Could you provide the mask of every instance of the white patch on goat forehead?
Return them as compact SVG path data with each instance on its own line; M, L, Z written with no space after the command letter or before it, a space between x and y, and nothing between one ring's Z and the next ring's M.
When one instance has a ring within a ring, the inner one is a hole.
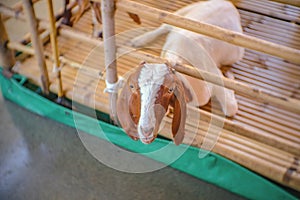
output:
M139 127L143 127L147 126L154 127L156 122L154 110L154 106L157 95L157 93L164 82L165 76L168 72L168 67L164 64L145 64L143 68L141 70L138 80L141 96L141 115L139 121ZM142 138L142 134L139 130L139 134Z
M168 72L168 67L164 64L144 64L144 66L141 71L139 77L138 82L141 89L145 86L151 84L151 85L153 84L157 86L161 86L162 85L164 81L164 77Z

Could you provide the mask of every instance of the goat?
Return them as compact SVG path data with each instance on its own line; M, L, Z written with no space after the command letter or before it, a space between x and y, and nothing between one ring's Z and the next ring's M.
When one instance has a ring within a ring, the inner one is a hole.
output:
M168 33L161 55L161 57L169 61L173 66L177 63L182 64L189 64L215 74L222 78L223 75L220 69L223 66L231 65L241 59L244 53L244 48L232 45L228 43L189 31L164 24L156 29L146 33L131 40L131 45L134 47L142 47L154 40L159 36ZM242 33L242 29L240 21L240 17L238 12L231 2L223 0L210 0L212 1L199 2L189 5L175 12L175 14L184 16L190 19L203 22L217 26L234 31ZM200 107L208 103L208 102L212 96L216 97L220 103L223 111L225 115L230 117L235 115L239 109L234 95L234 91L207 83L188 76L183 77L189 82L196 94L197 97L192 98L194 102L196 101ZM233 75L228 71L225 75L229 78L234 79Z
M118 101L118 117L121 125L125 131L132 139L137 140L140 138L143 143L149 144L156 138L159 127L163 117L167 111L168 104L174 107L174 117L172 123L172 132L176 146L181 143L184 137L184 133L186 117L186 103L197 102L196 105L201 106L207 104L211 97L215 96L221 104L223 112L227 116L231 116L235 115L238 109L237 102L234 95L234 91L218 86L210 84L188 76L184 76L175 75L171 67L177 63L182 64L189 63L195 66L220 76L224 76L219 68L223 65L230 65L241 59L244 53L244 49L227 43L182 29L165 24L152 31L146 33L131 40L132 47L141 47L156 39L159 36L168 33L161 55L161 57L166 59L169 64L148 64L142 63L128 79L122 91ZM238 32L242 33L239 13L234 6L230 2L223 0L213 0L209 1L195 3L178 10L175 14L184 16L190 19L207 23ZM230 73L226 74L232 78Z
M184 130L186 118L186 99L188 98L185 94L184 86L172 68L167 64L150 64L143 62L128 78L122 89L121 93L119 96L117 104L117 113L120 124L128 135L133 139L136 140L140 139L143 143L148 144L152 142L157 136L161 122L168 109L169 105L174 108L174 114L172 124L172 132L175 144L180 144L184 137Z
M77 3L79 7L79 12L75 15L73 19L70 18L72 18L72 14L70 10L67 10L67 5L69 4L69 0L65 0L64 7L64 16L63 23L67 25L71 26L78 21L88 7L90 5L92 9L92 16L93 34L92 32L93 37L101 37L102 39L102 27L101 8L101 3L99 2L95 2L88 0L76 0ZM138 16L138 15L131 13L128 12L129 17L133 19L133 21L137 23L137 24L141 24L140 20Z

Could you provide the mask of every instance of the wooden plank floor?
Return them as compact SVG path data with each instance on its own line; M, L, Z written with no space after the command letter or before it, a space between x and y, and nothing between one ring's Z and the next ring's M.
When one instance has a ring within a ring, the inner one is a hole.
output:
M224 126L219 135L212 132L212 141L219 139L214 147L213 151L231 159L257 172L267 176L264 168L257 167L258 163L267 162L285 169L291 166L295 159L299 161L300 151L300 115L264 103L236 94L240 108L236 116L225 119ZM81 41L59 36L58 41L60 52L64 57L78 63L83 63L85 68L79 69L65 65L62 70L63 86L67 97L75 101L107 113L109 112L107 94L103 93L105 86L104 78L98 74L104 71L103 47L92 45ZM300 9L295 7L269 1L247 0L234 1L240 12L244 33L249 35L297 49L300 49L300 27L299 23ZM285 61L279 58L251 50L246 50L243 60L233 65L232 70L237 81L300 100L300 66ZM117 11L116 18L117 43L124 45L132 38L153 27L159 26L158 22L141 19L143 25L138 25L132 22L125 12ZM184 142L200 147L203 143L207 130L218 130L217 126L211 124L209 118L197 121L199 113L190 113L187 125L187 133ZM28 77L33 82L39 85L39 71L35 59L31 57L24 61L14 70ZM172 12L190 3L190 0L178 1L173 0L164 2L148 0L138 0L145 4ZM129 54L118 56L118 73L122 76L135 67L140 61ZM90 34L92 33L91 14L88 10L72 29ZM144 51L158 56L165 37L163 37L151 45L154 49ZM52 64L48 59L47 64L51 80L51 91L57 92L57 81L51 73ZM257 141L244 135L248 130L271 140ZM166 118L165 126L161 133L166 137L170 137L170 118ZM233 148L242 155L239 159L228 151ZM287 148L275 148L274 144L281 140ZM209 116L211 102L201 110ZM47 52L51 52L50 44L46 44L45 48Z

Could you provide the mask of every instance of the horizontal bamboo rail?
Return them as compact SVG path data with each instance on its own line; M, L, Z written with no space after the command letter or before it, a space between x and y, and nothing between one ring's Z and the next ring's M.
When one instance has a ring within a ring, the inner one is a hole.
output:
M130 12L149 18L157 20L162 23L165 23L182 28L211 37L236 45L251 49L262 52L279 57L294 63L300 64L300 50L298 50L273 43L250 36L239 33L215 26L205 23L201 22L197 22L193 20L180 16L171 13L166 11L154 8L135 2L128 0L121 0L117 2L117 8L123 10Z
M205 81L207 81L233 90L246 96L254 98L260 101L271 105L278 106L285 109L295 113L300 113L300 101L295 99L286 97L278 94L269 92L264 90L262 90L256 87L249 86L246 84L233 80L224 77L220 77L214 74L212 74L203 70L196 69L190 66L184 65L186 66L177 65L173 67L178 71L196 78L203 80L203 77L205 77ZM129 47L122 46L118 46L117 53L121 54L129 52L134 56L140 58L141 60L145 60L151 62L167 62L164 59L148 54L142 52L138 52L133 49ZM99 45L103 43L99 40L91 38L84 34L77 33L69 29L64 29L59 29L60 34L65 36L74 38L82 40L91 44ZM224 83L224 85L221 84Z

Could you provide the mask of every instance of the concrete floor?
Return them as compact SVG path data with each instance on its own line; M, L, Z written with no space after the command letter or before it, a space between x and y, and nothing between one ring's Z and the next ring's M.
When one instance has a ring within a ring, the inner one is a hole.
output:
M110 168L100 163L93 157L89 153L84 147L77 134L76 130L67 126L32 113L6 100L0 94L0 131L1 135L0 140L0 199L82 199L110 199L114 200L121 199L146 199L150 200L169 199L243 199L236 195L171 168L167 167L154 172L141 174L133 174L121 172Z

